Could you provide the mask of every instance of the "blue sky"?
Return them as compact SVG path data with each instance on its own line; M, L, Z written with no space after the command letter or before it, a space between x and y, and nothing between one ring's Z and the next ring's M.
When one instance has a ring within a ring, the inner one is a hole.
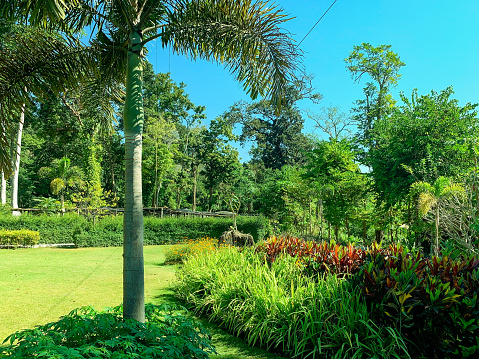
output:
M304 53L303 63L307 73L314 75L313 85L324 97L317 106L303 101L299 106L318 114L324 106L337 105L344 112L348 113L354 101L362 97L363 83L355 84L346 70L344 60L356 45L367 42L375 46L389 44L406 65L400 72L402 76L393 94L396 99L400 90L409 96L414 88L418 88L419 94L425 94L433 90L439 91L451 85L460 104L479 102L479 2L475 0L448 1L444 0L404 0L400 1L380 0L338 0L335 4L303 42L300 47ZM159 42L151 47L148 58L153 64L156 72L170 72L173 80L187 84L186 90L195 105L204 105L209 119L219 116L238 100L250 100L232 75L221 66L200 60L194 62L182 56L176 56L159 47ZM283 25L297 42L301 41L334 0L279 0L275 2L294 18ZM314 132L313 121L305 117L305 132ZM241 153L243 158L247 157L244 149Z

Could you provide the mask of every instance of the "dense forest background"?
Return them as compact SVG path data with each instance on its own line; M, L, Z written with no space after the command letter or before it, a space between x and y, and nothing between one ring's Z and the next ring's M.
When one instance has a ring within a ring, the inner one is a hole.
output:
M324 238L347 239L368 242L378 240L406 241L410 244L428 246L440 237L473 251L476 246L478 222L477 203L479 196L477 185L478 123L476 104L459 105L452 87L424 94L401 94L399 99L392 98L391 89L400 83L400 69L404 64L388 45L361 44L355 47L344 62L353 82L363 87L363 95L350 110L331 106L318 113L300 110L298 103L319 102L322 96L312 87L314 79L304 76L289 87L279 113L266 100L234 103L222 116L207 119L206 108L189 100L186 83L177 84L166 74L155 74L152 65L145 61L144 72L143 202L146 207L166 207L199 211L239 210L242 214L262 214L269 219L277 232ZM37 99L34 107L25 109L19 172L18 207L43 209L122 207L124 199L124 143L121 114L117 114L115 124L99 120L91 110L79 107L78 94L73 91ZM251 160L241 163L236 145L251 144ZM305 115L313 119L322 136L306 133L304 127ZM12 125L12 159L16 150L18 127ZM4 203L11 203L11 190L2 199ZM121 108L121 97L116 107Z

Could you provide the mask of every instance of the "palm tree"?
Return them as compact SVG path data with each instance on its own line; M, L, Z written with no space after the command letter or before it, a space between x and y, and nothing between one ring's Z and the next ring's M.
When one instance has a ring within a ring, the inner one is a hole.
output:
M434 225L435 231L434 236L435 240L434 253L437 257L439 254L439 240L440 220L440 216L443 205L448 203L448 200L454 197L462 197L465 193L465 189L461 184L453 183L451 179L441 176L431 185L430 183L421 181L416 182L411 185L412 193L418 194L418 207L421 215L426 216L432 210L434 210Z
M0 138L1 147L0 160L3 164L6 174L13 172L12 176L11 197L12 208L18 208L18 177L20 164L21 142L27 101L31 105L31 99L35 97L49 96L53 91L63 92L62 100L74 113L81 123L80 113L74 110L66 98L67 89L77 85L77 77L71 74L83 73L88 69L86 65L91 59L87 51L80 56L79 50L73 43L57 33L36 27L22 25L0 20L0 81L1 91L9 91L8 95L3 94L1 103L6 110L0 112L3 120L2 124L4 131ZM111 109L99 104L103 102L96 79L93 75L88 82L84 82L83 97L88 99L88 106L83 106L100 119L108 118ZM5 202L5 176L2 170L2 201ZM7 148L9 140L8 135L12 136L11 159ZM98 123L104 127L102 120ZM13 215L21 213L14 211ZM18 87L23 83L24 87Z
M142 59L146 43L159 38L164 47L170 45L176 53L185 54L193 59L201 58L222 63L243 84L245 91L255 98L259 95L270 95L276 105L280 106L282 94L286 84L294 77L298 52L287 32L280 27L288 18L280 9L263 1L239 0L107 0L100 1L69 0L10 0L0 2L0 15L8 19L27 18L33 24L60 25L63 29L76 30L92 25L97 32L92 44L102 55L102 75L107 78L123 69L126 79L126 92L123 115L125 142L125 203L124 226L124 317L144 321L143 236L143 219L141 173L143 119L142 74ZM3 96L10 96L0 89L0 104Z

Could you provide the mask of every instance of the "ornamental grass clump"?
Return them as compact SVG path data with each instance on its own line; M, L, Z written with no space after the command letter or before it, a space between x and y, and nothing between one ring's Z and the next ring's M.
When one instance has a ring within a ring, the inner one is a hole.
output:
M146 323L142 323L132 319L123 319L121 306L101 313L89 307L74 310L56 322L40 326L34 329L24 330L11 335L4 341L10 344L6 347L0 347L0 358L30 358L35 357L48 358L81 359L85 358L108 359L112 358L125 359L138 358L193 359L205 359L215 352L209 333L199 324L184 314L184 310L165 305L159 306L148 304L146 308Z
M273 262L266 262L263 256L250 249L239 250L227 247L189 257L177 274L176 295L199 313L207 315L209 319L218 323L233 334L243 337L251 345L256 345L284 353L286 357L297 358L408 358L406 346L401 336L392 328L380 328L370 321L368 310L360 294L360 289L352 286L349 281L334 273L317 275L315 279L305 275L303 266L296 258L289 255L278 255Z
M218 241L216 238L204 237L203 238L193 239L188 239L180 243L176 244L165 250L165 264L172 264L181 263L185 260L190 256L205 252L214 251L217 247Z

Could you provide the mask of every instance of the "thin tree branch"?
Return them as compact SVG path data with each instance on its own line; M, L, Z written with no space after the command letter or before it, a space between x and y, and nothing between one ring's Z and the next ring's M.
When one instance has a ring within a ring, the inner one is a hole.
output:
M83 126L83 122L81 119L80 113L75 109L74 109L72 105L68 103L65 93L62 93L61 98L63 103L72 113L78 120L81 126Z

